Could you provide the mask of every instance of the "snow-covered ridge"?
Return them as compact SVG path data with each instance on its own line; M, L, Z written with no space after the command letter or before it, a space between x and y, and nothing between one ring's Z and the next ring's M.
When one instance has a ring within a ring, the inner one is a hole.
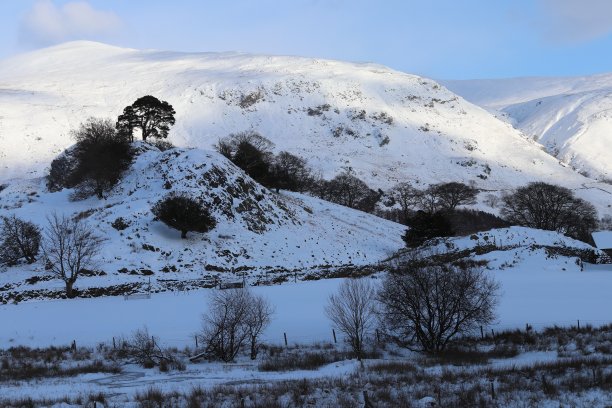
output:
M598 179L612 179L612 85L612 74L600 74L591 76L571 78L523 78L492 80L446 81L444 84L467 99L484 107L498 110L522 132L543 144L548 152L581 172Z
M330 178L343 168L352 167L360 177L374 187L386 188L397 181L412 180L425 183L455 180L476 183L485 189L507 189L535 180L544 180L577 188L590 181L564 166L511 126L446 89L435 81L399 72L374 64L359 64L308 58L252 55L233 53L180 53L124 49L91 42L73 42L0 61L0 181L18 177L42 175L52 158L72 143L68 132L89 116L115 117L139 96L152 94L171 103L177 111L177 122L169 138L177 145L209 149L220 137L252 128L275 142L277 150L285 150L306 157L314 168Z
M234 271L244 271L255 280L273 280L295 269L302 275L310 273L315 274L333 267L370 265L385 259L404 245L401 236L406 227L369 214L298 194L272 192L260 186L220 154L196 149L172 149L162 153L151 147L141 152L127 173L104 200L93 198L82 201L69 201L71 190L50 193L46 190L44 180L36 179L12 183L0 193L0 216L13 214L44 227L46 216L54 212L81 216L91 223L105 240L97 267L107 275L80 278L77 287L103 287L121 284L140 284L151 279L154 289L157 282L173 280L187 282L201 281L195 286L214 285L217 278L230 281L242 278ZM185 240L180 238L180 233L155 220L150 208L169 192L184 193L200 201L209 208L217 223L213 230L205 234L190 232ZM4 290L60 289L61 281L53 280L40 282L34 285L23 283L34 274L46 276L43 265L39 263L9 269L0 275L0 285L9 284ZM112 225L120 216L127 228L119 230Z

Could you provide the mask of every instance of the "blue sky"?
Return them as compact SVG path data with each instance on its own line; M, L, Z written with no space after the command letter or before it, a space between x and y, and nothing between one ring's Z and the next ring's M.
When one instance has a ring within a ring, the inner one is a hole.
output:
M612 71L612 0L432 0L428 1L394 0L143 0L0 0L0 58L69 40L86 39L135 48L152 48L181 51L240 51L256 53L309 56L354 61L377 62L399 70L439 79L493 78L523 76L570 76Z

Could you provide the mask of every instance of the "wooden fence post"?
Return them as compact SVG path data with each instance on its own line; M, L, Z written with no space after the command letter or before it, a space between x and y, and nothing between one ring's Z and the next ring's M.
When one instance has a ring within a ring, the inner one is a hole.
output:
M363 392L364 402L364 408L373 408L373 406L369 399L367 392L367 391L364 390Z

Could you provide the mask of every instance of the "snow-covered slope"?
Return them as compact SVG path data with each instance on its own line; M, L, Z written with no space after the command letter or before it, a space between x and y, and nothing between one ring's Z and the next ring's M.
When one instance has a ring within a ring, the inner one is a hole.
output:
M192 54L124 49L91 42L73 42L11 58L0 63L0 180L27 175L41 175L53 156L72 143L68 132L90 115L116 117L124 107L142 95L152 94L171 103L177 111L177 123L171 132L171 140L178 145L209 149L219 138L233 132L255 129L273 141L278 150L286 150L307 157L311 165L328 177L335 175L341 168L350 167L374 187L386 188L398 180L418 180L425 183L453 180L472 181L487 189L503 189L542 179L576 188L589 180L562 166L536 143L527 139L509 125L430 80L372 64L357 64L305 58L206 53Z
M46 217L54 212L80 216L93 225L104 239L97 269L107 274L80 279L77 284L80 288L143 283L151 279L154 288L171 289L170 281L181 281L183 285L203 286L214 285L218 277L225 281L239 280L244 273L255 280L276 281L294 277L294 268L298 277L322 275L336 267L350 267L375 264L404 246L401 237L405 227L369 214L298 194L271 192L256 183L221 155L196 149L174 149L164 152L149 148L140 154L125 177L103 201L93 198L82 201L69 201L71 189L49 194L40 178L12 183L0 193L0 216L11 214L34 222L41 227L46 224ZM210 209L218 225L207 234L189 233L186 240L180 239L180 233L155 220L150 208L168 192L183 192L199 200ZM61 287L61 281L41 282L32 285L23 283L34 274L45 274L43 265L39 263L30 266L20 266L0 274L1 290L28 290ZM112 225L120 216L127 228L119 230Z
M579 171L597 179L612 179L612 73L572 78L523 78L492 80L446 81L445 85L472 102L493 110L497 110L508 117L509 121L528 136L532 137L544 145L548 152Z

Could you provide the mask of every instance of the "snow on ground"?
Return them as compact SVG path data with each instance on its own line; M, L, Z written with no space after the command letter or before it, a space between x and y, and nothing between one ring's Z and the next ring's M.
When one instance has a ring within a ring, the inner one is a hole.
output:
M592 234L594 240L597 247L601 249L612 249L612 231L597 231Z

